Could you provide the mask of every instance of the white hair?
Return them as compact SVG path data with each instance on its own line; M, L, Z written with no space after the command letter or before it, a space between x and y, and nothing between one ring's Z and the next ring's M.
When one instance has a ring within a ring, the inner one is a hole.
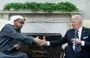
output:
M70 17L75 19L76 18L78 20L82 21L83 19L83 17L79 15L72 15L72 17Z
M10 17L10 21L8 21L8 24L14 25L14 21L18 19L20 19L25 20L23 19L25 18L20 15L14 15Z

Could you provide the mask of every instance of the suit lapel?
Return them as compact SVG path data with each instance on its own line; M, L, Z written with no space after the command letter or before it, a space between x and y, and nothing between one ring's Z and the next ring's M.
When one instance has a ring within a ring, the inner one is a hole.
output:
M70 37L72 38L70 39L74 38L75 32L75 31L76 30L72 29Z
M86 32L84 26L82 29L81 40L83 40L83 36L84 37Z

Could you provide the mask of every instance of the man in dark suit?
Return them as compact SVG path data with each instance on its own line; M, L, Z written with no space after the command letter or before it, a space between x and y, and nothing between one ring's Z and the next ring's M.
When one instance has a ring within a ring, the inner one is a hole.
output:
M37 38L39 37L36 37L36 38L29 36L29 37L24 35L20 33L22 27L23 27L25 19L21 16L19 15L15 15L10 17L10 21L4 26L0 32L0 58L28 58L28 56L24 53L23 53L16 49L19 49L20 46L16 44L19 44L20 42L28 44L32 44L34 42L38 44L39 44L43 41Z
M65 35L61 40L57 41L45 41L44 39L44 43L40 44L43 45L52 46L56 46L57 44L57 46L60 45L65 44L63 43L68 43L67 47L65 49L65 58L90 58L90 29L83 27L82 24L83 18L79 15L74 15L71 17L71 21L72 29L69 29L66 33ZM77 34L76 31L76 30L78 30Z

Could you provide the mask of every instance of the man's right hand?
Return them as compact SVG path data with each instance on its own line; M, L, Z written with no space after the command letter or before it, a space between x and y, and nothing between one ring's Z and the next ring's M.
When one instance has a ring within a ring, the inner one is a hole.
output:
M45 41L45 36L43 36L43 39L40 39L38 35L35 39L34 37L34 42L39 45L42 46L42 45L46 45L47 43L46 39Z

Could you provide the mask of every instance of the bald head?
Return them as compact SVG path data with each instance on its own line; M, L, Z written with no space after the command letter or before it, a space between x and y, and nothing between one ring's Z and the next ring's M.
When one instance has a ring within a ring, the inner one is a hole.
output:
M82 25L82 20L83 20L82 16L78 15L73 15L71 18L72 27L75 29L79 29Z

